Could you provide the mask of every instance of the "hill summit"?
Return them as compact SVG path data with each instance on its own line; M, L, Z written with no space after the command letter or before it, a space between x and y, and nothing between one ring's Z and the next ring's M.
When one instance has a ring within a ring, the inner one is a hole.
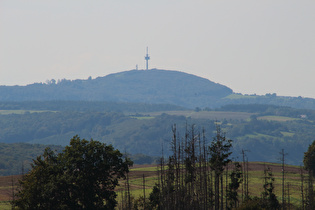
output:
M213 82L207 79L196 76L191 74L175 71L153 69L151 70L133 70L116 73L94 79L82 80L62 80L57 83L53 82L48 84L38 83L25 86L0 86L0 101L32 101L67 100L104 101L125 102L137 102L155 104L173 104L189 108L202 107L212 107L220 99L232 93L231 89L225 86Z

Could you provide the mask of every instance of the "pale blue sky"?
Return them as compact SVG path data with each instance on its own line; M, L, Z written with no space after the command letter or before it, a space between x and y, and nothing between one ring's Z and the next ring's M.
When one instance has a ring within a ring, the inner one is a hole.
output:
M86 79L90 76L94 78L112 73L134 69L137 63L140 69L145 68L145 50L148 45L151 58L148 68L155 68L181 71L197 75L227 86L238 92L245 94L258 94L275 93L279 95L292 96L315 97L315 1L284 0L280 1L268 0L236 0L225 1L197 0L95 0L91 1L73 0L0 0L0 85L24 85L54 79Z

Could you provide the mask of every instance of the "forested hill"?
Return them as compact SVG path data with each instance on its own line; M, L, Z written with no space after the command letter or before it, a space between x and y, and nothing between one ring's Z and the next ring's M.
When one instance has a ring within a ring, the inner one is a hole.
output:
M278 96L274 93L268 93L265 95L244 95L239 93L235 93L228 87L194 75L178 71L152 69L150 70L133 70L116 73L94 79L90 78L85 80L51 80L45 83L36 83L25 86L0 86L0 100L2 103L13 102L33 102L69 101L73 102L77 101L86 102L98 102L116 103L120 105L126 104L125 109L131 102L133 107L135 104L158 105L168 106L173 105L174 107L167 110L172 110L175 106L189 109L202 108L217 108L229 104L263 104L283 106L287 106L300 109L315 109L315 99L299 97L290 97ZM117 111L116 108L111 111Z
M56 82L53 80L48 83L37 83L25 86L0 86L0 101L41 101L62 100L99 101L130 102L136 103L161 104L173 104L189 108L202 107L214 107L217 101L222 98L231 94L232 90L225 86L215 83L203 78L189 74L177 71L173 71L152 69L153 70L132 70L108 75L104 77L99 77L95 79L79 80L63 80Z

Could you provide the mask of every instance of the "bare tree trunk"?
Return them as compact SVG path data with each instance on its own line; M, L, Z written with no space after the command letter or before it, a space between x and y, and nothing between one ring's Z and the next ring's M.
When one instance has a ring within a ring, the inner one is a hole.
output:
M287 190L288 204L288 209L290 210L290 183L287 183Z
M178 206L177 205L179 202L178 194L179 190L179 163L178 157L180 157L179 151L177 154L177 140L176 129L176 125L174 124L172 128L173 136L172 146L174 161L175 179L175 184L174 191L175 189L174 200L174 206ZM180 147L179 150L180 152Z
M121 202L120 209L123 210L124 208L124 194L122 191L121 196ZM125 184L125 190L126 188L126 182Z
M203 128L203 154L204 158L203 156L204 162L204 209L207 209L208 205L208 181L206 180L208 180L207 176L208 178L208 166L207 162L208 156L207 158L206 144L205 131Z
M224 204L224 194L223 179L223 174L222 172L220 176L221 186L221 197L220 195L221 199L221 202L220 209L223 210Z
M219 180L220 176L219 176L218 172L215 171L215 196L214 194L215 200L215 210L219 210Z
M196 203L194 202L195 198L195 178L196 164L195 147L195 137L194 124L191 129L191 151L192 155L191 156L193 157L191 157L193 168L192 166L191 177L192 177L191 180L191 194L193 203Z
M213 207L213 197L215 197L215 191L214 193L215 189L213 192L213 171L211 170L209 170L210 175L209 177L210 181L209 179L210 187L210 203L212 209ZM215 205L215 202L214 203Z
M203 171L204 163L202 151L201 142L200 134L198 135L199 151L199 175L198 173L199 181L199 185L198 190L199 192L197 193L198 199L198 208L202 207L204 202L204 199L203 199L205 196L204 191L202 186L204 185L203 180L204 182L203 175Z
M130 196L131 198L130 193L129 176L129 172L127 172L127 178L126 176L127 180L127 189L128 203L128 208L131 209L131 199Z
M14 202L15 200L15 189L14 182L14 178L12 175L11 179L11 183L12 197L12 202ZM15 207L13 203L12 203L12 207L11 205L12 209L15 209Z
M246 155L246 183L247 181L246 186L246 198L250 197L249 196L249 167L248 158Z
M246 172L245 157L245 152L242 148L242 150L241 154L242 152L243 162L243 171L242 175L243 177L242 192L242 203L244 200L244 193L246 194Z
M145 210L146 197L145 192L145 176L143 173L143 209Z
M308 195L309 205L308 209L314 209L315 205L314 207L314 198L313 183L313 178L312 174L313 175L311 171L309 169L309 179L308 186L309 184L308 189L309 187L308 191Z
M302 167L300 167L301 184L301 196L302 206L302 210L306 209L305 208L305 204L304 193L304 185L303 187L304 183L304 176Z
M225 208L227 208L227 199L228 185L228 170L229 172L228 168L228 164L227 163L226 170L226 177L225 192Z
M283 210L287 209L286 208L285 199L285 166L284 168L285 164L284 166L285 162L285 156L284 149L282 149L281 153L280 151L281 156L280 160L282 161L282 202Z

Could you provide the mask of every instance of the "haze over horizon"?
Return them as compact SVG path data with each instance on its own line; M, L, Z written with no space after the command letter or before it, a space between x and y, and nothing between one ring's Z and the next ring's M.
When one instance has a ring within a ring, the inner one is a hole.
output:
M299 96L315 98L315 58L315 12L315 1L274 1L269 0L261 1L242 0L238 1L192 1L188 0L174 1L151 1L139 0L131 1L97 0L90 2L79 0L60 1L18 0L1 0L0 5L0 85L24 85L54 79L87 79L90 75L93 78L136 68L145 69L144 56L148 45L150 57L149 68L176 70L202 77L229 87L238 93L263 95L267 93L275 93L282 96Z

